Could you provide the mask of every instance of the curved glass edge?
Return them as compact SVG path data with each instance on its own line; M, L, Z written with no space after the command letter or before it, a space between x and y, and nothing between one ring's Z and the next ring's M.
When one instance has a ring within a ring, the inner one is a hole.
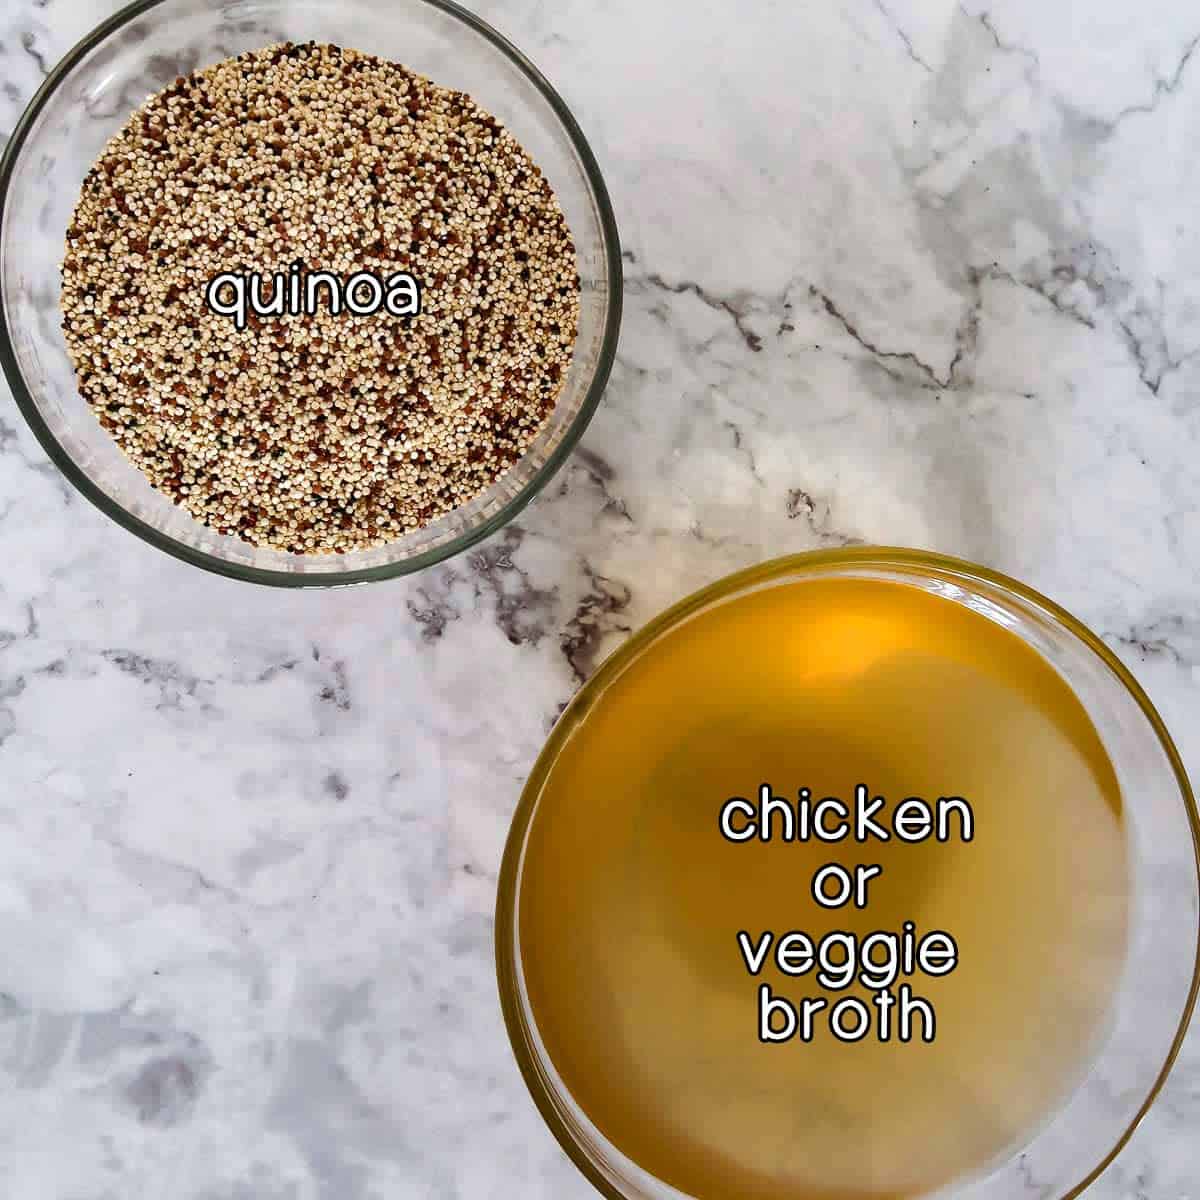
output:
M1093 651L1138 705L1159 742L1175 777L1191 831L1200 900L1200 812L1180 755L1162 719L1141 685L1107 645L1075 616L1034 589L1002 573L953 556L898 547L879 546L821 550L776 558L728 575L672 605L617 648L579 690L561 714L534 765L520 797L507 838L498 881L495 926L495 958L502 1013L515 1058L530 1095L555 1139L579 1170L607 1200L632 1200L616 1189L570 1131L531 1048L532 1037L520 998L516 957L517 888L522 851L540 793L559 750L594 699L644 649L661 634L712 603L791 573L801 575L826 566L872 566L905 568L991 585L1011 594L1047 615ZM1191 985L1168 1055L1143 1103L1111 1149L1082 1180L1052 1200L1075 1200L1096 1181L1126 1146L1159 1095L1179 1055L1200 995L1200 928L1198 924Z
M452 0L420 0L425 4L451 15L487 39L524 74L544 98L562 124L578 154L595 201L604 240L608 281L607 312L602 344L592 382L575 418L544 464L521 492L485 521L459 537L404 561L347 572L313 573L287 572L236 564L178 542L119 506L78 467L50 431L28 390L18 364L4 307L0 303L0 364L21 413L47 455L77 491L117 524L170 556L218 575L256 584L288 588L329 588L376 582L417 572L454 556L492 535L517 516L536 496L563 465L591 421L606 388L616 354L623 304L623 263L614 210L597 161L581 129L563 99L531 60L493 27ZM32 126L48 100L79 61L114 32L167 0L134 0L83 37L49 73L21 115L0 158L0 242L2 246L9 187L18 158Z

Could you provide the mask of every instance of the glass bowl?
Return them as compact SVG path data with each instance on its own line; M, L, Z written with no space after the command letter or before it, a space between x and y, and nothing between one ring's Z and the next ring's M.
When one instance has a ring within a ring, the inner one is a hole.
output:
M938 594L1006 627L1046 659L1070 685L1088 713L1115 768L1128 811L1131 893L1130 938L1126 968L1115 983L1108 1034L1080 1085L1029 1142L981 1172L937 1193L939 1200L1008 1200L1033 1190L1044 1200L1067 1200L1080 1194L1116 1156L1156 1097L1182 1043L1196 999L1200 965L1200 822L1185 770L1162 721L1137 683L1102 641L1062 609L1024 585L982 567L924 552L875 547L816 552L777 560L735 574L680 602L623 644L583 687L559 720L524 789L509 836L499 880L496 931L498 981L508 1033L527 1086L550 1129L579 1169L610 1200L689 1200L685 1194L647 1173L605 1138L565 1087L540 1037L523 976L519 913L523 861L531 827L556 757L610 685L660 639L701 612L770 586L817 578L866 578L891 581ZM707 1194L690 1200L732 1200Z
M497 31L447 0L140 0L98 26L52 71L15 128L0 164L0 359L21 411L51 459L84 495L125 528L172 555L214 572L260 583L299 587L359 583L415 571L459 552L507 523L545 485L579 439L603 392L616 350L622 298L621 256L613 212L595 159L567 106L533 64ZM87 170L134 109L181 74L280 40L332 42L394 59L444 85L465 91L503 122L538 163L558 195L576 242L582 286L580 324L573 362L555 410L530 450L485 493L426 527L381 547L342 555L296 555L260 548L206 528L157 491L122 454L79 394L59 322L59 272L67 227Z

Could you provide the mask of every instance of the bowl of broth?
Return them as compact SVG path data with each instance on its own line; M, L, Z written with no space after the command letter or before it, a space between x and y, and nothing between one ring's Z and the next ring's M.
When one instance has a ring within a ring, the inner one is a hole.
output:
M615 1200L920 1200L929 1196L1008 1200L1035 1179L1039 1195L1064 1200L1081 1192L1117 1153L1157 1093L1176 1054L1196 997L1200 880L1196 807L1179 756L1150 701L1103 642L1062 609L1022 584L970 563L916 551L858 548L783 558L726 578L668 610L612 655L561 716L525 787L507 847L499 888L496 959L507 1026L525 1080L550 1129L595 1187Z

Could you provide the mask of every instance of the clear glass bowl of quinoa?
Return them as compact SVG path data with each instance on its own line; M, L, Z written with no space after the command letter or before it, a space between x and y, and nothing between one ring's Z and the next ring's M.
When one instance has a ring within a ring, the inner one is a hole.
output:
M535 496L570 453L600 400L615 354L621 310L621 254L610 202L594 156L562 98L519 50L478 18L446 0L347 0L140 0L96 28L51 73L16 127L0 166L0 359L19 407L51 459L76 488L122 526L173 556L227 576L279 586L338 586L406 574L452 556L506 524ZM219 267L258 269L269 283L307 270L409 269L425 287L426 310L415 316L252 316L245 331L201 308L201 271ZM189 154L186 124L210 135L212 122L193 115L236 92L222 135ZM576 271L564 273L558 221L568 230ZM309 202L314 182L328 181L330 199ZM227 166L216 153L231 144L239 156ZM544 267L537 255L546 245L560 258Z

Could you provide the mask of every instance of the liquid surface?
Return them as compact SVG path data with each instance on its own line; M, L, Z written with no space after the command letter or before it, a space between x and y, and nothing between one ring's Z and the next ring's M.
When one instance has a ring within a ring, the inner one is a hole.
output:
M954 602L902 584L864 579L811 579L765 588L706 611L663 635L597 697L552 764L530 828L518 899L519 938L530 1004L548 1053L571 1094L604 1135L640 1167L700 1200L847 1200L918 1197L978 1170L1031 1136L1073 1091L1102 1037L1126 948L1128 875L1122 802L1111 765L1081 704L1052 668L1013 634ZM747 972L736 934L900 931L904 921L955 936L960 964L948 976L901 979L936 1007L936 1041L841 1043L818 1016L812 1042L760 1043L758 985L797 1004L806 996L871 998L868 988L828 991L809 974L789 978L771 958L756 978ZM728 842L719 832L719 810L732 795L754 798L762 781L793 803L801 786L851 802L860 781L888 800L885 819L905 797L965 796L974 810L974 840L920 843ZM810 896L812 874L830 861L881 865L866 908L823 909Z

